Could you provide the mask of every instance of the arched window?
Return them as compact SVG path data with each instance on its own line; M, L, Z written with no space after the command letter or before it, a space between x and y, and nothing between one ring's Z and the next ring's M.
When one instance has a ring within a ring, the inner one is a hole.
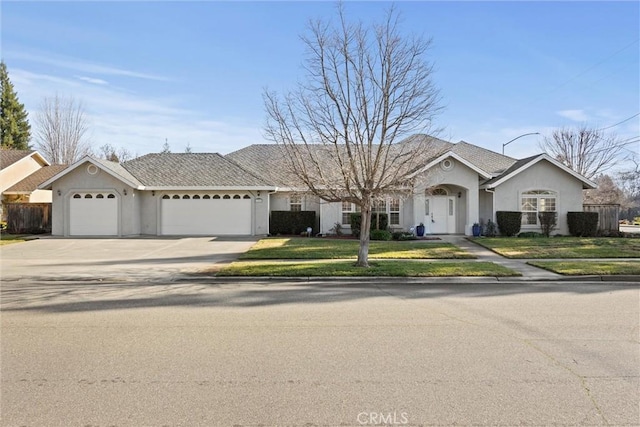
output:
M203 199L210 199L210 196L209 195L205 195L204 194Z
M220 199L220 196L219 195L215 195L214 194L213 199Z
M115 195L114 194L110 194L106 197L109 199L114 199L115 197Z
M72 197L75 199L80 199L81 197L81 195L80 194L76 194Z
M235 195L234 194L233 199L241 199L241 196L239 195Z
M98 199L102 199L105 197L101 194L97 194L96 197Z
M225 195L224 194L223 199L229 199L232 198L228 195Z
M245 195L244 194L243 199L250 199L250 196L249 195Z
M200 196L199 195L195 195L191 198L194 199L200 199Z
M448 191L446 189L442 188L436 188L432 190L431 195L438 196L444 196L448 195Z
M171 198L174 199L180 199L180 196L179 195L175 195Z
M522 225L527 225L534 226L539 225L538 213L540 212L547 211L556 212L556 205L557 193L549 190L532 190L521 193Z
M190 196L188 195L183 195L182 199L190 199Z
M170 196L168 195L163 195L162 199L170 199Z
M86 199L90 199L94 197L90 194L87 194L83 197Z

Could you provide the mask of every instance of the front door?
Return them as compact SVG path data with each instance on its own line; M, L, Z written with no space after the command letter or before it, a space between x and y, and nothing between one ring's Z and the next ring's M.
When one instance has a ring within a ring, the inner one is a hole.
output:
M431 234L436 234L455 233L455 198L450 196L432 196L425 199L425 224L427 232Z

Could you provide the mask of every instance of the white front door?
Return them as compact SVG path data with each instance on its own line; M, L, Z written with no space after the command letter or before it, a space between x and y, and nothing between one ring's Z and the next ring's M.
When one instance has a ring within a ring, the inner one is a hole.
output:
M425 204L425 222L427 233L434 234L455 233L455 198L450 196L433 196L427 198Z

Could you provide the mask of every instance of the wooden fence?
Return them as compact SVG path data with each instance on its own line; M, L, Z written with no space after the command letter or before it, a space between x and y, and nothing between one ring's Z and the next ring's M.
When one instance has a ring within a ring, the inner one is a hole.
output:
M619 226L620 204L585 204L582 209L586 212L598 212L599 216L598 227L598 231L619 231Z
M7 232L14 234L26 234L31 233L36 234L51 233L51 203L10 203L5 206L7 206Z

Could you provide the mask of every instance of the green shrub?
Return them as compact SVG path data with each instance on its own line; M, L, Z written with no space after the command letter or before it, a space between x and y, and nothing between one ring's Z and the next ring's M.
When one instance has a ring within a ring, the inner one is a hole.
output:
M541 231L543 236L549 237L551 233L555 228L557 224L557 212L543 211L544 212L539 212L538 216L541 226Z
M569 232L572 236L581 237L591 237L596 236L597 232L598 216L598 212L567 212L567 221Z
M517 235L518 238L535 238L544 237L543 233L535 232L529 231L531 232L522 232Z
M376 229L376 217L379 215L379 226L377 229L382 230L388 230L388 215L385 213L372 213L372 219L370 227L370 231ZM351 213L350 215L351 233L354 237L358 238L360 237L361 223L361 213Z
M375 229L370 231L370 240L373 240L388 241L392 239L392 233L386 230L379 230Z
M305 234L308 227L314 228L316 224L316 215L315 211L272 211L270 216L269 229L271 235L283 234L288 235L299 235L304 232Z
M484 235L487 237L495 237L498 233L497 227L496 223L489 219L484 229Z
M501 234L509 237L517 235L520 231L521 227L522 216L522 212L516 211L497 211L496 214L497 223L499 230Z
M405 231L397 231L392 233L392 240L399 241L413 240L417 240L417 238L413 233Z

